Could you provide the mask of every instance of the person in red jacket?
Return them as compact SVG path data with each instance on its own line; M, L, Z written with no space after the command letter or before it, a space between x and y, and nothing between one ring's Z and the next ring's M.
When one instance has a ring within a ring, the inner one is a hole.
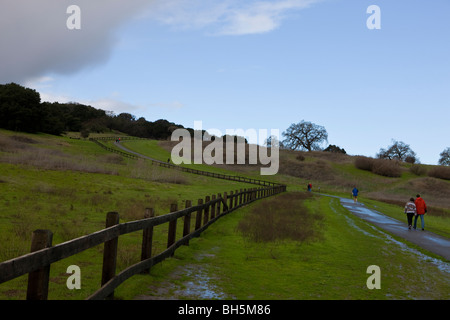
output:
M417 194L415 202L417 213L417 214L414 219L414 229L416 229L417 224L417 220L420 215L422 231L424 231L425 224L424 221L424 216L427 211L427 207L425 202L420 196L420 194Z

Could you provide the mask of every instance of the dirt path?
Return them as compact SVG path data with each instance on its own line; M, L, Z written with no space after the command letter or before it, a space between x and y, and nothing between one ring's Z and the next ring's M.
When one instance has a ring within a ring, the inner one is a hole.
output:
M428 251L443 257L445 260L450 261L450 239L433 233L428 231L422 231L420 228L420 219L418 222L418 230L409 230L407 226L406 217L403 222L389 217L375 210L367 208L364 204L356 203L351 199L337 197L340 201L341 205L343 206L355 215L370 223L406 240ZM426 216L425 218L425 229L426 227Z

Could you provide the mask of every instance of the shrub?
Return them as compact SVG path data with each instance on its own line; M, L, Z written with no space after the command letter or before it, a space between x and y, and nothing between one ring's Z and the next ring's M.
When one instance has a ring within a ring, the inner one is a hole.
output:
M402 172L397 162L390 160L379 159L375 160L373 165L372 172L379 175L389 177L400 177Z
M362 156L358 156L355 160L354 164L356 168L363 170L372 171L375 159Z
M295 177L318 181L323 181L333 179L333 171L330 165L326 162L322 160L318 160L313 162L305 161L301 162L299 161L289 160L282 163L280 167L279 173L284 174L290 175Z
M433 177L446 180L450 180L450 167L438 166L433 168L428 172L429 177Z
M238 225L238 230L242 232L244 236L255 242L271 242L289 240L301 242L316 241L322 238L322 233L323 215L312 212L303 204L304 199L311 196L309 193L289 192L267 200L252 209Z
M426 172L426 168L424 166L420 165L417 165L415 164L411 166L409 170L410 172L418 176L424 175Z
M370 171L375 174L388 177L400 177L402 172L400 167L397 161L392 160L380 159L375 159L367 157L362 156L358 156L355 160L354 164L357 169L365 170Z
M417 162L418 160L415 156L409 155L405 157L404 161L407 163L413 164Z
M117 154L109 154L102 157L103 162L105 162L111 164L124 164L124 158L121 156Z
M11 139L22 143L31 144L35 144L39 143L35 140L31 138L24 136L14 135L9 138Z
M326 149L322 150L326 152L339 153L346 154L346 153L345 149L339 147L335 145L329 145Z

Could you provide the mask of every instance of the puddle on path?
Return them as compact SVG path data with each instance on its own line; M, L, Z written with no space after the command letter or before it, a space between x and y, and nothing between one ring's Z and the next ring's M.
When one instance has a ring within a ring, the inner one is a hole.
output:
M212 280L202 266L196 265L188 265L183 268L184 277L188 277L190 280L183 282L183 288L180 288L174 291L174 295L179 297L191 299L225 299L226 295L221 292L212 282Z
M177 267L171 274L169 279L155 286L149 286L149 295L144 295L136 297L137 300L178 300L182 299L199 300L206 299L204 300L227 299L233 298L223 293L214 283L214 278L210 276L206 265L201 264L203 259L214 257L214 254L200 254L195 258L200 264L189 264ZM181 279L187 279L185 280L179 284Z

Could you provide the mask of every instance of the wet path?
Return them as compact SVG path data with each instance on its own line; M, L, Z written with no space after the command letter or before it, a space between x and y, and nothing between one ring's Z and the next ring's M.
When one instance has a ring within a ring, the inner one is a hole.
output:
M420 228L420 220L417 222L418 228L417 230L409 230L407 226L406 217L404 222L389 217L375 210L367 208L364 204L356 203L351 199L337 197L340 201L341 205L355 215L368 222L408 241L418 246L442 257L446 260L450 262L450 239L427 231L422 231ZM426 217L425 219L425 228L426 226Z

